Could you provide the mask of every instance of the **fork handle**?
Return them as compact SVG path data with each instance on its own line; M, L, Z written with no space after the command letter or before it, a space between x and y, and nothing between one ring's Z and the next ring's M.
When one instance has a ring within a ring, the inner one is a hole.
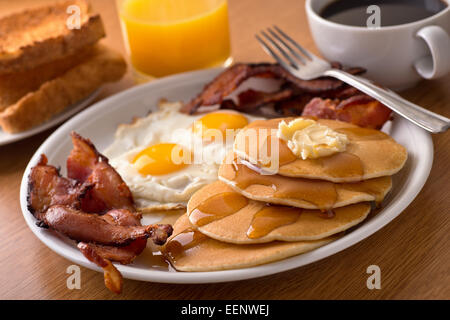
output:
M324 75L336 78L354 87L379 101L392 110L424 129L433 133L445 132L450 126L450 119L425 109L404 99L394 92L377 85L366 79L352 75L344 71L336 69L330 69L324 72Z

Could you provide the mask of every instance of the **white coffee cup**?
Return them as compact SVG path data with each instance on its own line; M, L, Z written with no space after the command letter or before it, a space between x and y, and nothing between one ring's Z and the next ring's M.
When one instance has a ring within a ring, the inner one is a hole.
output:
M445 9L430 17L410 23L392 26L373 28L352 26L340 24L322 18L319 14L324 7L334 0L306 0L306 11L311 32L315 42L323 57L330 61L337 61L345 65L363 67L367 69L366 77L395 90L402 90L416 85L422 78L433 79L443 76L450 71L450 0L441 0L448 4Z

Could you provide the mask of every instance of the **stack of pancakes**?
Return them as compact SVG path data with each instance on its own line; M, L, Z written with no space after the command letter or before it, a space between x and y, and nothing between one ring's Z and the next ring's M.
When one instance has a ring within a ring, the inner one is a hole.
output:
M407 150L386 134L378 130L362 128L348 123L331 120L316 120L320 124L346 135L349 141L344 152L339 152L329 156L303 160L294 155L285 142L274 133L282 120L289 122L292 118L255 121L240 131L236 137L233 150L225 159L219 170L219 180L201 189L192 196L187 207L187 213L175 223L173 236L162 251L178 271L208 271L248 267L278 260L312 250L338 238L347 230L365 220L375 204L380 205L392 186L391 176L402 168L407 158ZM268 174L268 166L262 159L263 151L272 156L268 142L272 139L279 139L277 154L279 162L277 174ZM258 136L256 153L249 152L252 144L248 142L248 130L255 130Z

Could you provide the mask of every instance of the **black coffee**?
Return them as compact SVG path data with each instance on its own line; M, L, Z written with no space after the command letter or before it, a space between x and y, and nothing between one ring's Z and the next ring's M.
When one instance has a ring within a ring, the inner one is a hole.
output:
M381 26L390 26L408 23L424 19L433 15L445 9L448 5L442 0L337 0L326 6L320 13L323 18L337 23L354 26L367 26L367 21L371 13L366 12L369 5L377 5L380 9L380 18Z

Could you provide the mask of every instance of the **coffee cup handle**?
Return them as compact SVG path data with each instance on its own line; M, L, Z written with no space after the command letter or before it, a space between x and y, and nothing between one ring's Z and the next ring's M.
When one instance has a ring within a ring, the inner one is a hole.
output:
M416 34L416 36L422 38L426 43L430 51L431 55L420 58L413 64L416 70L424 79L434 79L446 75L450 70L450 38L446 31L442 27L431 25L433 26L427 26L419 30Z

